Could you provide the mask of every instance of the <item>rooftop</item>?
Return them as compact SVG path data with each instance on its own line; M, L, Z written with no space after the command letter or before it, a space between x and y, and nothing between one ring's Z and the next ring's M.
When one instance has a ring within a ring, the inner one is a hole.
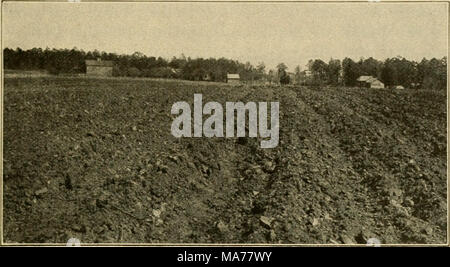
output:
M227 79L240 79L240 78L239 74L227 74Z
M361 76L356 80L360 82L372 83L377 82L381 82L378 79L371 76Z

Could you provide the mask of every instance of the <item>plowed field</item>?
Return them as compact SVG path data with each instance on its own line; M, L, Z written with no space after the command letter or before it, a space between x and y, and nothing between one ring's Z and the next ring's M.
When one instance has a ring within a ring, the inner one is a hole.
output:
M447 224L447 170L446 92L406 90L398 91L351 88L319 88L263 86L229 86L225 84L151 80L64 78L41 77L37 78L6 78L4 89L3 192L4 242L63 243L74 236L84 243L102 242L153 243L366 243L369 238L377 238L383 243L445 243ZM280 101L280 143L275 149L261 149L258 138L174 138L169 130L174 117L170 112L173 102L182 101L193 103L194 92L203 94L203 103L214 101L224 104L228 101Z

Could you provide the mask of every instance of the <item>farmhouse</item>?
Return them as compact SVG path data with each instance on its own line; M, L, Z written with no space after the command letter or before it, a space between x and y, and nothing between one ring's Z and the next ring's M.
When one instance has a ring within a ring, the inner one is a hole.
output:
M375 88L379 89L384 88L384 84L382 82L375 78L371 76L360 76L357 80L358 83L360 87Z
M232 84L239 84L240 82L240 78L239 74L227 74L227 83Z
M113 70L113 61L104 61L100 59L96 59L98 60L87 60L85 61L86 67L86 75L95 76L112 76Z

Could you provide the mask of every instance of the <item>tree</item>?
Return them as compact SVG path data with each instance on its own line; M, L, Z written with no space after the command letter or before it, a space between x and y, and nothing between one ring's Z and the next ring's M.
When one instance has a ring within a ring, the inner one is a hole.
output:
M283 72L281 71L285 71L289 68L283 63L279 63L277 66L278 73Z
M294 83L297 84L301 84L302 76L302 74L301 69L299 65L298 64L295 68L295 79Z
M257 66L257 68L256 68L258 73L265 74L265 70L266 66L265 66L264 62L260 62Z
M265 66L264 62L261 62L257 65L256 70L256 79L260 80L261 79L265 76L265 70L266 66Z
M362 72L359 65L349 58L345 58L342 62L343 70L343 81L345 86L356 86L357 78L362 75L361 74Z
M316 85L320 85L327 84L328 82L327 76L328 72L328 64L323 61L319 59L315 59L317 60L314 60L311 66L311 70L313 78L313 84Z
M384 64L381 74L381 81L387 86L391 86L396 84L396 70L388 63L389 64Z
M440 60L435 58L428 60L424 58L417 66L417 75L420 82L420 87L424 89L445 89L447 84L447 71L446 73L447 65L447 58L445 57Z
M418 72L417 63L410 61L399 56L394 58L389 58L385 60L381 73L381 80L386 84L384 85L390 86L401 85L405 87L411 87L411 84L416 83L418 79L417 80Z
M272 69L268 71L268 79L271 84L274 82L276 82L278 78L277 77L277 72L274 70Z
M338 85L340 78L341 67L341 63L340 60L335 60L331 58L328 64L327 71L327 76L328 84L335 86Z
M285 85L290 83L290 76L286 73L288 72L283 71L280 76L280 83L281 85Z
M290 78L286 71L289 68L283 63L281 63L277 65L279 81L281 85L284 85L289 83L290 82Z

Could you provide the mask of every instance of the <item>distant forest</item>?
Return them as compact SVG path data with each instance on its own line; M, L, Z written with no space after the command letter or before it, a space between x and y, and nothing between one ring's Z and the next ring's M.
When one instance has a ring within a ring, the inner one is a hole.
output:
M240 73L242 80L260 79L262 78L250 63L244 64L237 61L223 58L218 59L212 58L206 59L200 58L192 59L183 55L179 57L174 57L169 60L159 57L147 56L137 51L131 55L120 55L113 53L100 52L96 50L87 52L76 49L47 49L35 48L28 50L4 48L4 69L32 70L45 70L52 74L70 74L85 73L86 69L85 60L92 59L110 60L114 61L113 76L132 77L177 78L189 80L199 80L226 81L226 73Z
M134 77L172 78L201 81L201 80L225 82L227 73L239 73L242 81L284 82L287 78L290 83L306 85L327 86L356 86L358 76L365 75L376 77L388 87L401 85L407 88L438 89L445 89L447 82L447 58L437 59L423 59L419 62L408 60L402 57L389 58L384 61L377 60L371 57L366 59L362 58L358 61L347 58L342 60L330 59L328 63L320 59L310 60L304 70L299 65L290 73L284 63L280 63L275 70L266 70L265 64L261 61L256 67L251 64L223 58L197 58L193 59L184 55L170 59L159 57L147 56L139 52L129 55L101 52L96 50L87 52L77 49L48 49L35 48L27 50L4 48L4 68L19 70L45 70L52 74L77 74L86 72L85 60L90 59L114 60L113 76Z

